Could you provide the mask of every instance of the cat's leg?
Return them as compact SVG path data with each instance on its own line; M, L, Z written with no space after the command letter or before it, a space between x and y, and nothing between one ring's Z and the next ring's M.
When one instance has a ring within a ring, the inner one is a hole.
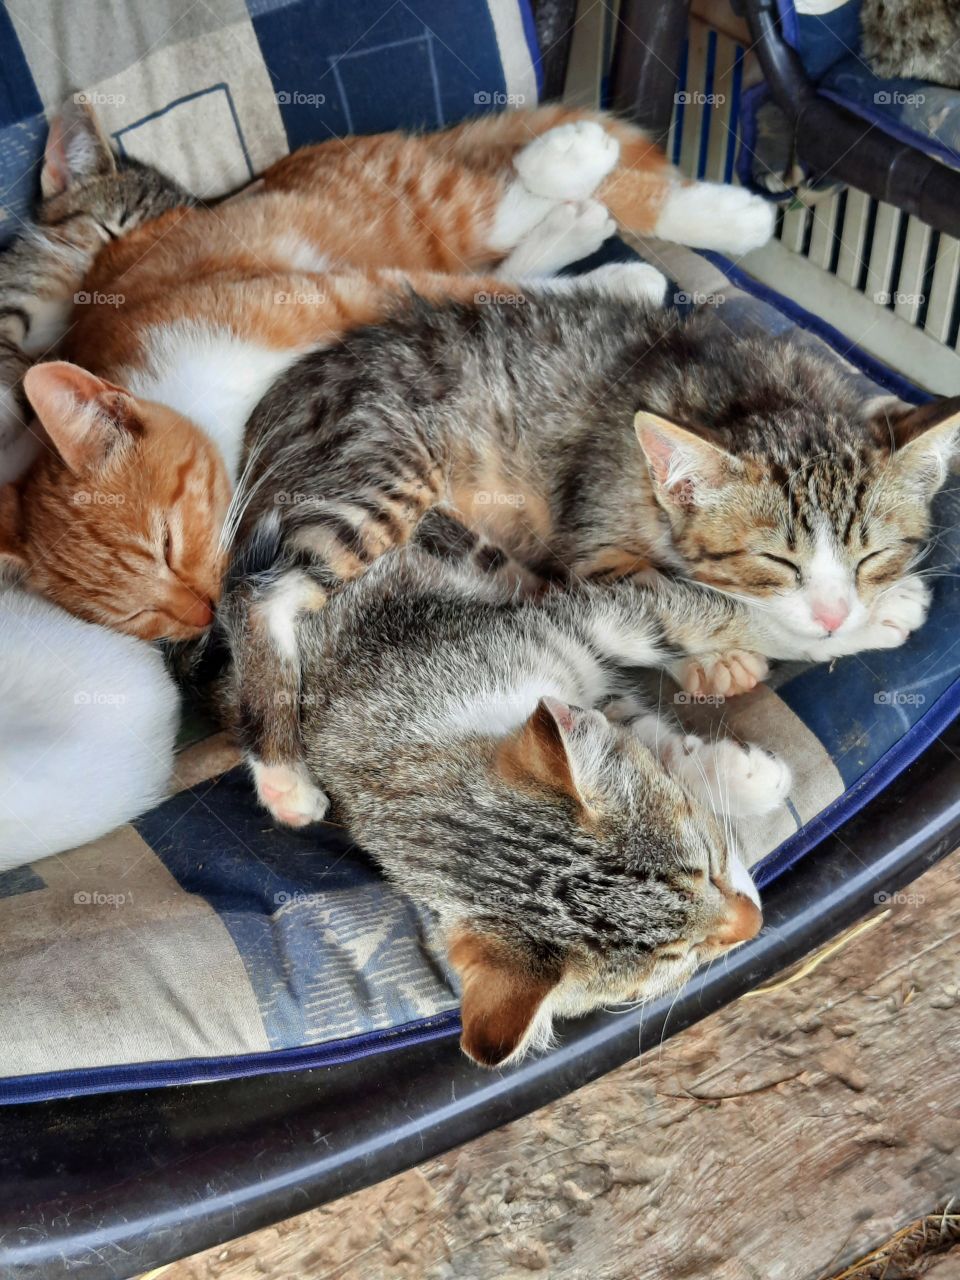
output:
M664 303L668 282L664 274L652 265L641 262L606 263L585 274L574 276L562 276L534 281L534 286L542 290L559 293L574 293L593 290L626 301L659 305Z
M309 693L301 688L301 673L297 639L298 620L303 614L324 606L326 593L309 574L295 567L228 585L218 610L218 622L226 631L233 661L229 699L236 732L250 768L258 798L278 822L297 828L324 818L330 805L327 797L314 782L302 760L300 729L300 706Z
M497 274L504 279L517 280L526 277L549 276L574 262L590 256L616 231L616 225L604 206L592 199L577 203L555 204L544 218L519 242L498 267Z
M695 735L680 733L665 723L659 715L650 713L637 701L628 698L617 700L605 707L603 712L613 721L626 724L631 734L656 754L670 774L692 794L706 801L716 812L736 818L765 815L780 807L790 792L791 772L785 761L754 744L743 745L724 737L711 743Z
M595 252L616 231L616 224L604 206L589 198L616 165L619 153L619 142L596 121L587 119L564 124L544 132L515 154L512 162L518 178L508 182L496 212L489 239L492 251L507 254L497 273L512 278L522 275L548 275Z
M560 201L580 201L592 196L603 181L617 166L620 155L619 140L598 120L582 119L553 127L541 134L515 154L513 164L523 186L534 195Z
M439 505L427 512L417 527L412 543L434 556L444 560L458 562L466 569L496 583L504 592L504 597L534 597L546 588L546 583L539 575L479 534L466 526L454 512Z
M692 693L716 693L729 698L756 686L766 673L766 663L757 657L763 636L756 617L747 606L684 581L667 579L661 576L637 575L630 579L622 579L606 589L579 595L579 606L584 615L583 623L598 651L619 664L653 667L686 677Z
M658 237L695 248L742 254L761 246L769 241L775 225L775 209L770 202L740 187L730 185L699 181L695 182L671 182L652 232Z
M738 648L726 651L702 653L683 659L671 668L671 673L687 694L697 696L734 697L751 691L764 681L769 673L769 665L766 658L760 653Z
M742 253L766 243L772 235L776 212L769 202L737 186L688 180L670 165L662 151L639 128L611 117L585 112L575 119L551 127L514 154L514 166L527 190L534 195L562 200L581 200L591 195L605 205L621 227L639 234L651 234L696 248Z

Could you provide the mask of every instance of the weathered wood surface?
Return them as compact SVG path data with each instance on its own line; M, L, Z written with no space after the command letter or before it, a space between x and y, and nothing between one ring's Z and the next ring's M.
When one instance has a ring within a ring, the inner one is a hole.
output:
M889 916L794 984L741 1001L620 1070L533 1115L376 1187L164 1270L164 1280L380 1280L512 1280L540 1275L568 1280L815 1280L836 1274L909 1222L939 1207L960 1188L960 857L953 855L891 902ZM957 1251L936 1261L936 1280L960 1277Z

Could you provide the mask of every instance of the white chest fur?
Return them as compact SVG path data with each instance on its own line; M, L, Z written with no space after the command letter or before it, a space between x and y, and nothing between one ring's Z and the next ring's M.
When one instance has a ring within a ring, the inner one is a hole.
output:
M242 451L245 426L251 411L276 377L302 354L302 350L279 350L239 338L224 329L213 329L197 324L179 324L154 328L147 337L147 359L142 367L122 375L120 379L137 396L164 404L193 421L219 447L232 482L236 483Z

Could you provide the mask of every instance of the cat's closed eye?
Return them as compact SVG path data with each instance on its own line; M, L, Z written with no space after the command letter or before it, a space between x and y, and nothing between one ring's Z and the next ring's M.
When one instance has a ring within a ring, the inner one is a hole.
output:
M786 557L767 552L760 552L760 557L765 560L773 563L793 573L798 581L802 578L802 574L801 566L796 562Z

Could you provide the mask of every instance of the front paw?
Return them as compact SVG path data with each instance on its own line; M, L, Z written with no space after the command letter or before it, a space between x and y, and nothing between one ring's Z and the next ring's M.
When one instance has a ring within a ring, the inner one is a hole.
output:
M882 648L900 647L912 633L925 622L933 595L923 580L917 577L907 577L879 595L871 609L868 629L880 642L869 647Z
M779 809L789 794L792 782L791 770L782 758L754 744L741 745L729 739L723 739L713 748L714 756L713 766L717 777L721 806L728 808L733 816L744 817L765 815Z
M694 697L718 696L723 697L734 697L752 690L766 679L769 669L767 661L763 656L749 651L734 650L723 653L698 655L683 662L677 673L677 678L685 692Z
M515 156L514 163L523 185L533 194L557 200L583 200L592 195L603 180L615 167L619 158L619 142L595 121L580 121L553 128L536 138Z
M251 761L251 767L258 797L278 823L297 828L323 820L329 809L329 799L312 781L304 766L266 765L258 761Z

